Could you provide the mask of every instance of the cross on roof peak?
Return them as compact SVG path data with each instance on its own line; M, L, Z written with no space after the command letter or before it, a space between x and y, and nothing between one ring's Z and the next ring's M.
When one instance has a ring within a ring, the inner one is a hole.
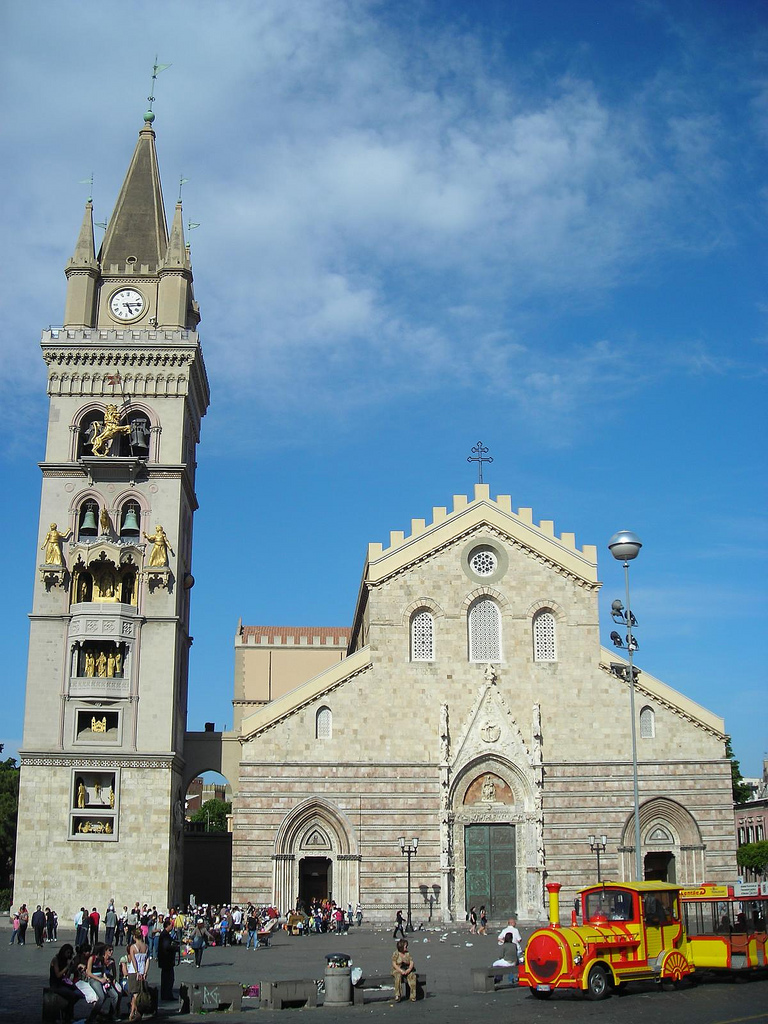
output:
M483 445L482 441L478 441L476 445L471 448L473 455L466 458L468 462L478 462L478 483L483 483L483 463L491 463L494 461L492 457L485 457L490 449Z

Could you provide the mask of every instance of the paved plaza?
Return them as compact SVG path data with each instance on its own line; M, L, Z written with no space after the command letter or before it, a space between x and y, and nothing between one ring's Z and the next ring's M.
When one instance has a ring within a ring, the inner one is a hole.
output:
M546 1003L533 999L526 990L508 986L486 995L472 993L470 968L490 965L497 955L496 935L472 936L463 925L441 930L414 932L409 938L418 971L427 975L427 998L414 1004L392 1002L393 990L376 993L363 1007L325 1008L275 1011L257 1010L257 1002L246 1000L241 1013L206 1013L205 1019L234 1024L278 1016L288 1022L316 1017L319 1024L392 1021L404 1018L438 1024L463 1024L469 1020L524 1022L588 1022L592 1024L760 1024L768 1024L768 976L753 981L709 981L677 990L652 984L631 986L628 995L594 1003L573 995L556 995ZM176 982L213 982L231 980L250 985L264 981L323 977L327 953L346 952L367 975L389 974L393 943L391 930L371 930L364 925L344 936L324 935L293 938L280 932L271 948L254 952L243 947L207 948L202 968L182 964L176 971ZM32 935L25 947L9 946L10 930L5 922L0 932L0 1024L30 1024L41 1020L41 997L51 957L60 944L75 937L69 929L60 929L59 943L37 948ZM179 1015L176 1003L162 1003L158 1018L174 1017L181 1021L202 1020L201 1015ZM159 972L154 964L150 983L159 984Z

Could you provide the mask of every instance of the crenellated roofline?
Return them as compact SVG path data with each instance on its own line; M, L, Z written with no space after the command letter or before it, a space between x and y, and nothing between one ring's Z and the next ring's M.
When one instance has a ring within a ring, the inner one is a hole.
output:
M391 531L389 547L377 542L369 544L364 580L371 584L376 584L450 541L485 523L491 528L495 528L587 583L597 584L597 550L595 545L585 545L580 549L576 547L575 534L566 532L556 537L553 521L547 519L534 524L531 508L522 507L514 512L510 495L499 495L492 500L488 484L475 484L473 500L463 494L453 495L453 507L450 513L446 507L434 507L430 524L423 519L411 519L411 532L407 535L402 531Z

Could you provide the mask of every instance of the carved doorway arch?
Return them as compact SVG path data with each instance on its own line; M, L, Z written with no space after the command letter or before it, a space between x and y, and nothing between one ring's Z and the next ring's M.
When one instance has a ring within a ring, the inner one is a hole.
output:
M282 911L295 907L300 896L305 897L307 888L326 888L326 897L355 904L359 899L359 854L353 826L347 815L331 802L320 798L310 798L299 804L286 815L277 832L273 856L273 903Z
M698 825L688 810L676 801L666 797L658 797L643 803L640 808L641 851L645 876L650 880L664 880L690 884L697 883L707 876L705 868L705 848ZM622 871L622 877L629 880L633 877L635 859L634 854L635 819L632 812L625 821L620 848Z

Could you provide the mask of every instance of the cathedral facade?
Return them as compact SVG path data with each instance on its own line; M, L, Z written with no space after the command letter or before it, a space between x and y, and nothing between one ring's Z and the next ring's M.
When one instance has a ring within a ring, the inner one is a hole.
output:
M599 643L597 549L576 546L573 534L555 535L553 522L534 523L530 508L513 509L510 498L477 484L473 496L454 495L452 508L433 508L431 521L413 519L410 533L392 532L389 545L370 544L346 658L241 716L239 731L242 750L234 809L233 898L272 901L284 908L319 895L363 905L368 919L389 920L407 901L407 868L399 840L419 842L411 867L413 920L463 920L468 908L485 904L492 919L542 917L545 880L561 881L566 899L595 877L589 834L607 835L602 877L633 879L635 863L630 695L623 664ZM734 863L730 763L725 757L724 721L646 673L636 683L642 860L645 877L688 882L733 877Z

